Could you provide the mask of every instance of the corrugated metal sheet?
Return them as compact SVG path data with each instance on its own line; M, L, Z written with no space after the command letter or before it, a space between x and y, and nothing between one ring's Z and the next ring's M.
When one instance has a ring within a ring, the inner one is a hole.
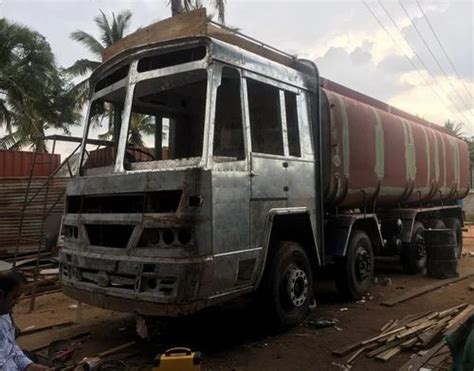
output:
M28 178L0 178L0 250L15 247L20 224L21 212L24 202L28 182ZM38 239L40 232L42 219L44 196L44 191L43 189L27 208L24 221L22 237L34 239ZM63 192L69 179L67 178L54 178L51 182L48 195L48 205L50 208ZM30 198L47 181L46 177L32 179L30 191ZM54 214L61 215L64 205L64 195L60 200L53 210Z
M34 152L4 150L0 150L0 178L11 177L29 177L34 156ZM48 162L52 160L51 167L51 172L55 170L60 165L61 159L60 155L56 154L38 154L34 171L33 176L39 177L44 176L48 176L50 173L49 169L50 169Z

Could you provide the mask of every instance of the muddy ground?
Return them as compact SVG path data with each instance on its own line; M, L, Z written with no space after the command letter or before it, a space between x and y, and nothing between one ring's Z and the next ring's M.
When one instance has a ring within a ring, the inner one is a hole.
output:
M345 359L330 355L333 349L377 335L381 327L390 320L400 318L407 314L445 309L464 302L474 303L474 292L467 287L474 281L473 277L434 291L390 308L379 304L387 298L401 294L411 289L432 283L437 281L423 276L407 276L402 273L396 259L383 259L376 262L376 275L381 282L385 276L391 279L391 285L376 284L371 291L372 300L361 303L342 302L331 280L322 280L318 282L317 298L318 304L310 316L310 321L321 318L338 319L337 327L316 329L304 324L287 332L276 334L261 325L260 320L244 300L207 311L198 315L175 322L159 324L158 333L151 341L141 341L135 334L135 322L133 316L121 313L108 311L84 305L81 323L64 329L55 329L20 337L18 342L26 349L31 349L70 334L90 331L90 335L84 338L75 355L76 359L97 354L113 347L135 340L137 344L113 357L126 360L131 369L150 369L154 356L166 349L175 346L186 346L203 353L205 364L205 370L338 370ZM76 318L75 302L59 293L42 296L38 298L35 313L28 314L28 300L23 300L15 310L15 319L21 329L32 325L41 326ZM352 370L396 370L409 359L411 353L403 353L384 363L362 356L353 363ZM460 262L459 273L474 271L474 257L469 257L469 251L474 251L474 228L470 228L464 239L464 247L468 254Z

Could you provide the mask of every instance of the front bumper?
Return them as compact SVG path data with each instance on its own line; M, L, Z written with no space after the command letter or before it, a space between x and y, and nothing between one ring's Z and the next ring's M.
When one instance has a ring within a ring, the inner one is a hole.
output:
M61 276L65 294L85 303L107 309L126 312L132 312L143 315L164 316L176 316L190 314L204 307L210 287L206 287L203 283L211 282L210 277L212 259L206 258L152 258L136 257L128 255L120 256L116 255L107 257L99 253L85 252L64 248L60 254Z

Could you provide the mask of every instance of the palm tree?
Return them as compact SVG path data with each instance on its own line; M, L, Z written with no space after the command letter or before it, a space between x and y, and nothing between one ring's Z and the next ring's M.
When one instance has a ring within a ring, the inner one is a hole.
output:
M451 134L457 137L462 139L464 135L463 128L464 124L460 122L450 121L452 120L447 120L444 124L444 128L448 130Z
M0 23L0 126L5 128L7 135L0 139L0 148L7 149L20 149L33 146L40 152L48 151L43 138L45 131L52 128L59 129L69 134L68 126L77 124L80 117L79 112L73 109L74 97L69 83L56 65L54 57L49 44L42 35L27 28L10 22L3 18Z
M152 116L139 114L132 114L129 131L129 136L128 143L135 147L145 148L142 134L149 135L155 135L155 124L154 120Z
M101 54L103 50L124 37L126 32L130 25L132 14L129 10L120 11L117 15L113 12L110 20L101 9L99 15L93 19L99 29L100 34L99 40L91 34L81 30L76 30L69 35L71 39L80 43L88 49L96 59L82 59L78 60L70 67L66 70L73 76L83 76L91 72L101 64ZM78 104L82 106L86 100L89 86L88 78L86 78L74 87L79 93L80 98Z
M148 135L155 135L155 123L152 116L142 114L132 113L129 131L128 144L134 147L145 148L145 144L143 138L143 134ZM113 136L113 131L109 130L108 132L103 134L99 135L99 139L106 140L110 140Z
M203 7L201 0L169 0L169 4L171 5L172 15L173 16L189 11L201 8ZM217 11L218 15L218 20L221 24L225 24L225 6L226 0L210 0L210 5Z

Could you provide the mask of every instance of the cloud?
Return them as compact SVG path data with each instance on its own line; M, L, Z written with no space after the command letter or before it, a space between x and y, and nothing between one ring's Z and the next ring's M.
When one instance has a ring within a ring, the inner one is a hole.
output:
M401 93L408 88L410 88L410 84L405 81L400 81L400 74L392 72L383 68L375 60L371 52L373 44L366 40L362 43L365 47L359 47L350 52L341 47L335 47L331 48L321 57L315 60L320 72L322 76L343 84L349 87L355 88L363 93L381 100L387 100Z
M448 7L428 7L424 9L427 17L446 51L462 78L472 81L474 81L473 57L473 40L474 24L473 20L474 10L473 2L469 1L456 1L450 3ZM425 39L428 45L446 73L455 76L455 74L449 63L446 59L429 26L418 8L413 7L414 3L407 3L412 5L407 8L408 12L413 20L413 25L408 19L407 26L402 29L403 36L412 44L419 55L425 62L430 70L437 75L443 75L439 68L418 34L414 26L416 26Z
M431 81L427 85L425 79L432 80L415 59L405 40L409 41L426 62L427 66L437 75L441 75L408 19L397 2L383 1L402 31L401 36L376 1L368 3L406 53L419 68L417 72L360 1L245 1L233 0L227 2L227 19L229 24L240 28L242 32L280 49L315 60L323 76L413 113L424 116L439 124L454 116L450 113L451 104L446 104L446 93ZM88 51L69 39L69 33L77 28L96 34L96 27L93 20L100 8L107 13L129 8L133 13L131 30L169 16L170 11L166 0L82 0L28 0L0 0L0 13L10 19L27 25L44 34L50 42L60 64L66 67L78 59L90 57ZM434 2L421 0L427 16L457 69L470 89L474 93L473 48L473 3L469 1ZM454 85L463 99L472 106L472 100L445 60L415 2L404 2L409 12L450 76ZM459 100L447 81L442 81L443 86L453 100ZM432 88L444 97L442 103L433 92Z

